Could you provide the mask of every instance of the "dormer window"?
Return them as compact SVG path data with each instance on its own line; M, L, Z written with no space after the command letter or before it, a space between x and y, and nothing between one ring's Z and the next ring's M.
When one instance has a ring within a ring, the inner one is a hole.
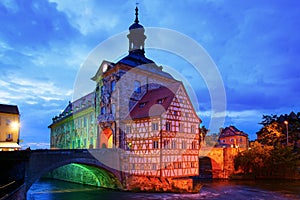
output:
M140 81L134 81L134 92L139 93L141 93L141 85Z
M160 99L158 99L157 102L157 104L162 104L164 102L164 98Z
M147 102L143 102L139 104L140 109L141 108L145 107L146 103Z

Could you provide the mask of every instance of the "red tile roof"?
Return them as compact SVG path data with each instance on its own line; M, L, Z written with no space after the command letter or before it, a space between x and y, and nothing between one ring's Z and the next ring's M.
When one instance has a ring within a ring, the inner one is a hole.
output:
M160 116L167 110L174 98L175 94L178 90L180 85L180 83L175 83L171 85L166 86L168 87L162 86L159 88L151 90L148 91L142 98L134 107L126 118L127 120L132 119L146 118L156 116ZM162 100L162 103L159 103L159 100Z
M19 114L19 111L17 106L13 105L0 104L0 113L4 113L15 114Z
M242 131L241 131L234 126L229 126L222 130L221 134L220 134L219 138L223 138L228 136L232 136L236 135L243 136L247 137L249 135L247 134Z

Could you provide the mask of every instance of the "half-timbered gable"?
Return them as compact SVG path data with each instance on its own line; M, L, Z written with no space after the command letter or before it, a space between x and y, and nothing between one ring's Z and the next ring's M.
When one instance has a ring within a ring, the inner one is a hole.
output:
M124 122L126 135L127 149L130 153L130 158L129 162L131 166L130 173L138 175L149 175L167 177L194 176L198 174L198 161L199 137L198 128L201 121L196 114L185 90L181 82L177 82L148 91L137 104L133 108Z

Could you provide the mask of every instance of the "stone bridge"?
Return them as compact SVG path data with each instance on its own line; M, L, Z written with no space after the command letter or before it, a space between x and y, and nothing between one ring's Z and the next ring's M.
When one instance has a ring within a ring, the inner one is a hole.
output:
M234 171L234 158L237 154L238 152L244 150L240 148L224 147L205 147L200 149L199 154L199 167L200 165L199 171L200 177L204 178L223 179L227 179Z
M42 150L22 151L4 152L0 152L0 189L1 187L0 199L4 195L21 186L23 187L23 191L27 192L33 183L47 173L57 168L73 163L88 165L99 168L106 171L114 176L120 183L120 187L123 180L123 175L121 171L121 164L119 153L117 149L73 149L71 150Z

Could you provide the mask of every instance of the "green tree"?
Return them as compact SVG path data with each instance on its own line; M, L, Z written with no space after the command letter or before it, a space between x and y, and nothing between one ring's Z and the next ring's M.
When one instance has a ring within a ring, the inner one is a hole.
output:
M239 170L240 168L244 174L248 174L250 173L256 177L256 176L260 176L265 173L266 170L264 169L265 165L266 162L270 160L271 154L271 150L274 148L271 146L264 146L256 141L256 142L252 143L249 149L238 153L234 160L234 164L235 170Z
M262 144L275 146L278 145L286 145L286 140L287 132L288 130L288 135L289 145L294 147L294 149L299 149L300 145L300 113L299 111L296 115L293 111L289 114L283 114L279 116L275 115L263 115L262 120L262 122L258 123L263 125L263 127L257 132L257 136L259 140ZM285 121L289 122L287 127L286 127Z
M283 129L281 125L277 122L275 121L271 123L264 126L257 134L259 135L258 140L261 143L265 145L273 146L274 145L279 145L286 141L286 137L283 133Z
M234 160L234 164L235 170L241 170L243 175L248 175L250 174L257 178L288 178L298 174L297 165L299 158L299 154L293 151L293 147L279 146L268 146L260 144L257 141L250 145L252 146L249 149L239 153Z
M295 152L294 152L292 147L280 146L275 146L271 153L271 159L269 163L266 164L270 165L267 168L271 169L272 174L271 175L276 177L279 176L279 177L286 176L290 176L294 175L297 171L297 164L300 155Z

